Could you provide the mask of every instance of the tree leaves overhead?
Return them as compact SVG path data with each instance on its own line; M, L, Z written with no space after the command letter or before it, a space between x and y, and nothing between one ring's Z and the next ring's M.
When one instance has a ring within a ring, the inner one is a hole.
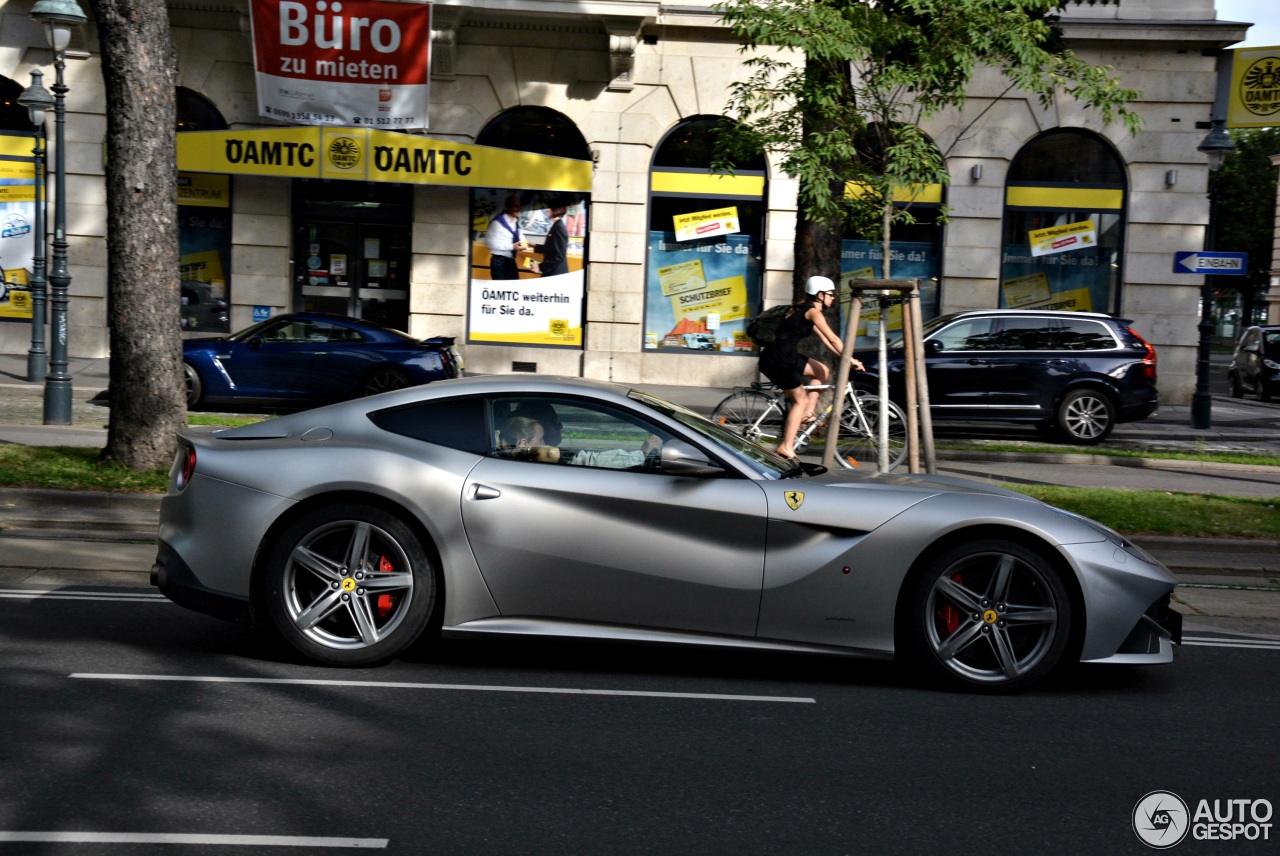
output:
M1109 67L1090 66L1068 49L1055 25L1056 0L727 0L714 6L748 53L748 77L731 85L728 112L737 120L718 135L714 168L728 172L750 152L765 151L780 158L784 170L799 180L801 215L816 220L841 222L869 240L880 236L885 208L891 206L895 190L947 181L942 154L918 128L920 122L944 109L962 106L977 68L984 65L1000 69L1011 85L1047 106L1063 94L1096 108L1104 122L1122 121L1133 132L1141 120L1125 106L1139 94L1122 86ZM867 139L880 141L869 153ZM858 189L846 194L846 181Z

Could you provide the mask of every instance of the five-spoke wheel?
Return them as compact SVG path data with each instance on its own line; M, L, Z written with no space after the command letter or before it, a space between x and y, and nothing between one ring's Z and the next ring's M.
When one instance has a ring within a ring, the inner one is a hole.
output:
M438 584L435 567L414 534L401 519L378 508L360 505L339 505L308 512L281 535L268 561L266 583L267 608L274 624L284 638L307 656L329 665L358 666L385 661L416 641L431 619L437 598Z
M937 558L915 584L910 605L910 646L917 659L929 670L959 684L985 689L1008 690L1023 688L1045 677L1061 660L1071 637L1072 611L1069 596L1058 574L1042 555L1014 541L990 540L958 545Z

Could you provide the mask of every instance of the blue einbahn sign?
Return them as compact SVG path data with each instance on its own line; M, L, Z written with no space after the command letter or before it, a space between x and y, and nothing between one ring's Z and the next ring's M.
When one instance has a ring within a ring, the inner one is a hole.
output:
M1245 275L1247 271L1247 253L1196 251L1175 253L1173 272L1183 274Z

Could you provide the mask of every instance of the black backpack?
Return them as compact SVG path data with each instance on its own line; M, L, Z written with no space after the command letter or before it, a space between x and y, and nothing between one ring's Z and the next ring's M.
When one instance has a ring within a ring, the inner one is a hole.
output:
M746 335L758 346L763 346L774 342L777 338L779 329L783 323L793 312L797 311L798 306L793 304L782 304L767 309L749 320L746 326Z

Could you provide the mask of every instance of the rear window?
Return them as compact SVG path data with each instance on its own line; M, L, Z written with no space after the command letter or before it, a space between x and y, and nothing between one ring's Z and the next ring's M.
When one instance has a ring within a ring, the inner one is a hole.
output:
M489 452L483 398L473 398L423 402L405 407L375 412L369 415L374 424L386 431L430 443L483 456Z

